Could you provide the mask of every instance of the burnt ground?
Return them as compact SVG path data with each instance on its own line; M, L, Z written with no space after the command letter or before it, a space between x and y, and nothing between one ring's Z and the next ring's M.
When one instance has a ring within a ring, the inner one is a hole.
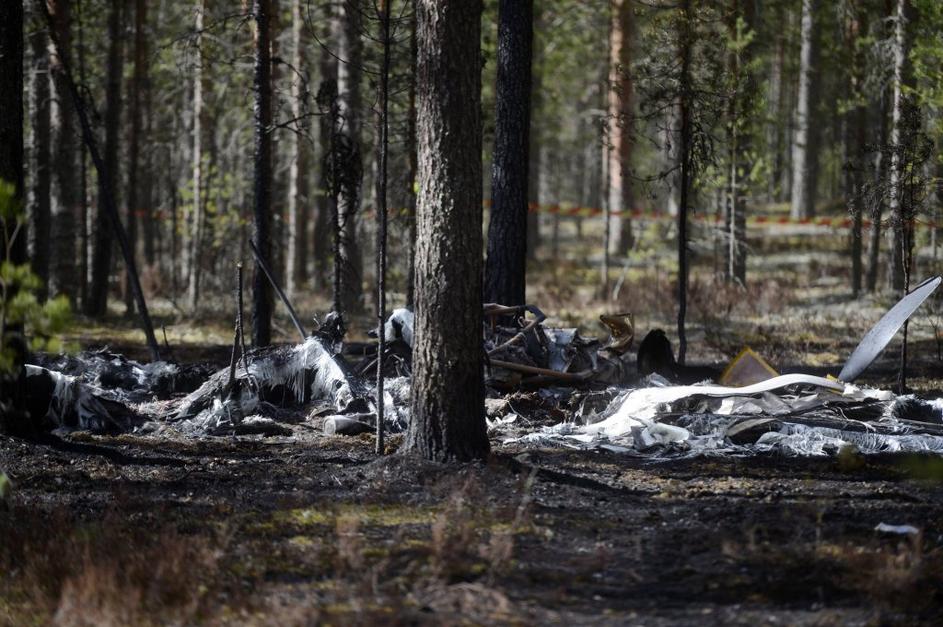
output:
M509 449L498 445L488 463L448 466L421 463L395 454L376 461L370 439L314 436L305 442L252 438L176 442L131 436L99 437L77 434L62 442L0 441L0 465L11 473L16 486L10 507L0 514L0 622L13 625L57 623L66 624L232 623L241 624L537 624L823 624L921 623L937 621L943 587L943 461L923 458L788 459L780 457L654 461L605 452ZM923 531L914 537L879 534L873 528L881 523L914 525Z
M377 461L370 438L323 437L315 425L296 425L299 439L249 437L190 440L74 434L65 441L32 442L0 437L0 464L16 484L7 506L0 502L0 624L134 625L145 624L698 624L937 624L943 599L943 458L884 456L799 459L777 456L654 460L611 453L501 446L496 439L488 463L450 466L427 464L393 454ZM776 239L772 230L758 240L747 291L711 281L709 258L692 277L690 357L720 367L748 344L781 370L833 375L871 325L894 303L889 295L851 299L841 236ZM626 264L625 286L613 304L592 297L598 282L576 248L573 259L538 264L527 298L555 316L555 324L599 335L596 317L601 312L634 311L640 334L654 327L673 329L675 311L664 237L658 231L648 234L661 243ZM160 319L177 361L228 363L231 311L217 312L197 325L169 311ZM932 399L943 395L943 305L936 303L911 322L913 390ZM84 320L71 339L85 348L107 343L119 353L146 360L135 322L116 315L99 324ZM861 382L892 388L899 343L894 342ZM921 531L913 537L875 532L879 523L912 525ZM324 311L324 303L301 302L298 311ZM282 318L280 338L292 341L290 324ZM801 243L812 251L803 257L794 251ZM368 329L373 318L349 326Z

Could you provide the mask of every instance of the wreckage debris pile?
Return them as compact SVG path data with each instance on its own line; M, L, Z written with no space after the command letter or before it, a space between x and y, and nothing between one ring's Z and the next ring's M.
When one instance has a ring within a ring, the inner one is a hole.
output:
M662 376L677 374L672 359L666 372L640 376L636 363L650 363L629 353L635 328L628 313L602 319L612 335L607 342L581 336L575 328L547 328L542 311L532 306L510 308L490 304L485 307L488 397L486 405L489 430L496 442L514 446L558 446L607 450L644 456L743 455L772 452L790 455L826 455L850 446L863 453L905 451L943 453L943 399L928 401L802 375L787 375L738 389L710 384L678 385ZM31 414L43 430L172 434L188 437L251 435L298 437L321 429L328 434L358 434L374 429L376 401L371 364L375 367L377 352L361 351L361 365L345 358L339 338L316 334L299 345L258 349L232 367L216 370L205 365L182 366L165 362L143 365L106 351L88 352L73 356L40 356L27 372ZM412 312L396 309L383 329L389 348L384 402L389 432L403 431L409 422L409 377L409 359L413 330Z

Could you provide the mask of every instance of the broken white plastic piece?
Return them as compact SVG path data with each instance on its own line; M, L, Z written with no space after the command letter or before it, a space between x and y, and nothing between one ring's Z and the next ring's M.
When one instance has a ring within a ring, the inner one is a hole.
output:
M920 533L919 529L911 525L891 525L882 522L875 527L874 530L879 533L883 533L899 535L916 535Z

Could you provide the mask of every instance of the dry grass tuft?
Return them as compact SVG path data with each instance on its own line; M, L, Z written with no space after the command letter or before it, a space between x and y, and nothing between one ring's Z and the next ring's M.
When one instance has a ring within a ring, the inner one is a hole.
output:
M0 593L6 615L0 618L9 623L35 622L62 625L144 625L158 622L183 624L197 621L219 603L219 560L223 552L217 541L208 537L184 535L170 527L155 531L111 515L93 523L71 519L61 512L42 512L19 508L0 520L0 582L5 593Z

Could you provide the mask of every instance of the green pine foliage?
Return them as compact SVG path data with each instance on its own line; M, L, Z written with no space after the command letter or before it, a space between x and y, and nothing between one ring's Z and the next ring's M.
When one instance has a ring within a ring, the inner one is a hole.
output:
M69 300L64 296L58 296L41 303L37 296L41 281L32 271L29 264L16 264L10 261L13 242L25 233L25 214L22 205L16 197L14 184L0 180L0 219L3 225L3 259L0 263L0 372L9 373L15 366L15 352L10 343L18 332L11 329L22 328L32 351L62 352L66 347L59 336L70 323L71 315Z

